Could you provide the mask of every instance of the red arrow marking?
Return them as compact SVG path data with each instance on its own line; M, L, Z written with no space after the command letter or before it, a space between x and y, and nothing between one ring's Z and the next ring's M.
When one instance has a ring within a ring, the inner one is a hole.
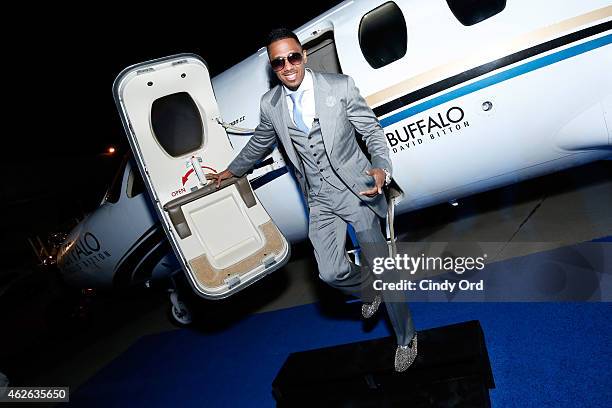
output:
M186 174L183 176L182 177L182 185L184 186L189 177L194 171L193 167L192 169L188 170ZM204 169L208 169L215 173L217 173L218 172L214 169L210 167L206 166L200 166Z
M182 177L182 185L184 186L190 174L194 172L193 168L192 168L183 176Z

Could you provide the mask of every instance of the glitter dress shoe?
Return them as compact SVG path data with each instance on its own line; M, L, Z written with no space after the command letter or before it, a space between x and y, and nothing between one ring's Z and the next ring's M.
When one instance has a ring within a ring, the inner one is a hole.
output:
M381 295L376 295L371 303L364 303L362 306L362 316L367 319L371 317L375 314L379 307L382 301Z
M401 372L406 371L415 360L417 355L417 336L416 332L412 339L408 345L398 345L396 350L395 359L395 372Z

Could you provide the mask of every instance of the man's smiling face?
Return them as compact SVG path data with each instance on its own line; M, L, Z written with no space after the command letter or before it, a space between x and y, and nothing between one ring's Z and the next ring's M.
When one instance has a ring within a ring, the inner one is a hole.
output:
M268 54L270 61L272 61L278 58L284 58L284 66L282 70L275 72L280 81L288 88L292 90L296 90L302 82L305 74L306 52L302 50L300 44L290 37L272 42L268 47ZM291 53L302 53L303 57L302 62L296 65L292 65L286 58Z

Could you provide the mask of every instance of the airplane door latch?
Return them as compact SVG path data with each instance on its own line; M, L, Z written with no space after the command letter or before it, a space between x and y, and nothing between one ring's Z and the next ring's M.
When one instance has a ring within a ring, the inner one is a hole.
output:
M209 183L205 176L203 171L202 170L200 163L202 160L200 157L192 156L190 160L190 163L193 170L196 175L201 186L205 186Z

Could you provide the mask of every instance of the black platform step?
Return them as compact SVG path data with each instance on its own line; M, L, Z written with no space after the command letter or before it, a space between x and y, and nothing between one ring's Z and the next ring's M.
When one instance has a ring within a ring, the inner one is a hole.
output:
M394 407L398 406L421 407L490 407L489 389L495 387L492 372L482 329L478 321L470 321L418 332L418 355L415 362L405 373L396 373L393 369L395 346L395 339L390 337L301 352L291 353L273 382L273 393L279 407L313 406L354 407Z

